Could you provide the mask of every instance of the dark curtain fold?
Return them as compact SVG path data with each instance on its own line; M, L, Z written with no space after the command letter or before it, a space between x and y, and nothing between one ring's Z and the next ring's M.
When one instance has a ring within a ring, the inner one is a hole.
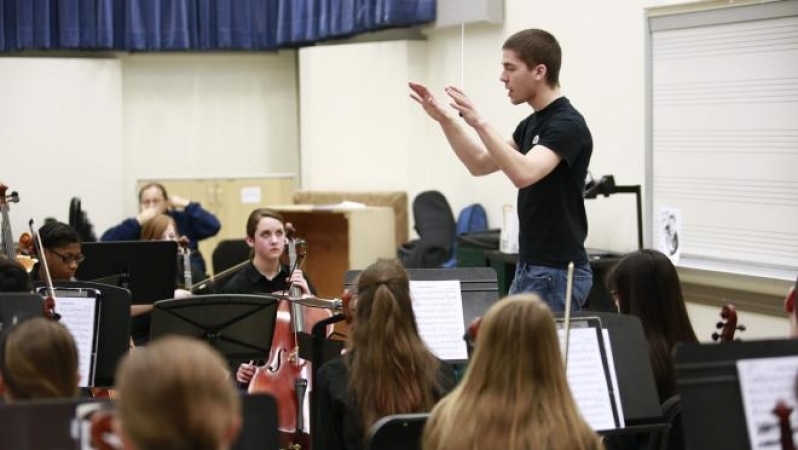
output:
M10 52L28 49L63 49L145 51L273 50L284 47L295 47L387 28L410 26L434 21L435 15L435 0L0 0L0 52Z

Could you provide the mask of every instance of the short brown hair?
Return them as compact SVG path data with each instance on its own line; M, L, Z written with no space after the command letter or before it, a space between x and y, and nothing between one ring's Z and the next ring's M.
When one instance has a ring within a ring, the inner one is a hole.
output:
M560 46L555 37L548 32L540 29L527 29L518 32L509 37L505 42L503 46L503 50L510 50L515 52L517 57L527 65L528 69L531 69L537 65L542 64L546 66L546 81L549 86L553 88L559 86L559 74L561 65L562 55Z
M138 195L139 204L142 199L143 192L149 189L154 187L158 189L162 194L165 201L168 201L169 199L165 186L159 183L148 183L140 188Z
M143 449L166 448L174 450L218 450L227 446L230 430L240 422L241 412L240 398L234 386L225 362L217 352L201 341L181 336L169 336L157 340L145 347L137 349L127 355L118 368L116 378L118 390L117 406L118 416L122 431L137 447Z

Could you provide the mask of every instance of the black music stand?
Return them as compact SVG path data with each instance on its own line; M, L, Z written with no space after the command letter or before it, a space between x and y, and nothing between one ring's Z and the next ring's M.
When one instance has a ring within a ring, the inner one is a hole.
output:
M215 348L230 361L257 359L261 359L270 352L277 315L278 300L268 295L227 294L196 296L184 299L173 299L157 301L154 305L150 338L155 339L161 336L172 334L188 335L205 341Z
M749 440L736 362L743 359L777 357L798 355L798 339L783 340L737 341L718 344L682 344L677 346L674 351L678 391L681 396L682 420L685 442L689 448L702 449L723 449L748 448Z
M43 300L42 296L32 293L0 293L0 334L14 324L32 317L43 316Z
M119 287L100 283L77 281L58 281L53 283L54 288L83 288L100 290L101 294L99 301L100 320L97 330L98 336L97 355L92 387L109 387L114 386L116 368L119 361L128 352L130 347L129 343L131 332L131 318L130 314L131 294L129 290ZM45 287L45 282L35 282L34 289Z
M88 280L127 288L132 292L132 304L151 304L155 301L172 298L176 284L177 266L177 241L119 241L117 242L88 242L82 244L82 252L86 257L79 267L75 275L77 279Z

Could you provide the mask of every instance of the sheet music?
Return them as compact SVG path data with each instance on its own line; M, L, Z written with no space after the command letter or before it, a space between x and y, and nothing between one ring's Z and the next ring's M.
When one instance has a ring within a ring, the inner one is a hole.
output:
M796 410L798 406L796 400L796 382L798 378L798 356L788 356L786 357L760 358L738 360L736 364L737 368L750 445L751 450L770 449L780 449L780 433L777 416L772 411L778 400L782 400L794 410L790 416L792 428L795 429L798 422Z
M89 387L94 351L94 345L96 333L96 311L97 301L95 297L71 297L59 295L56 299L56 312L61 315L60 321L73 335L78 350L80 381L80 387Z
M419 333L425 343L436 356L444 361L463 360L468 359L466 344L462 338L465 332L461 288L459 280L425 281L410 280L410 287L413 300L413 307L419 329Z
M605 430L618 428L613 413L612 403L613 399L610 392L609 383L605 372L596 329L592 327L572 327L570 331L568 355L567 376L569 386L582 416L593 430ZM564 351L564 330L557 328L561 347ZM612 365L611 370L615 371Z

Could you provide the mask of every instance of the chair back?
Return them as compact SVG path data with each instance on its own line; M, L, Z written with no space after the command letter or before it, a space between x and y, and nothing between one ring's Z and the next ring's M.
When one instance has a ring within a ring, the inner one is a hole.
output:
M367 440L366 450L421 450L421 440L424 427L429 416L429 413L415 413L413 414L397 414L384 417L376 422L371 428L368 435Z

